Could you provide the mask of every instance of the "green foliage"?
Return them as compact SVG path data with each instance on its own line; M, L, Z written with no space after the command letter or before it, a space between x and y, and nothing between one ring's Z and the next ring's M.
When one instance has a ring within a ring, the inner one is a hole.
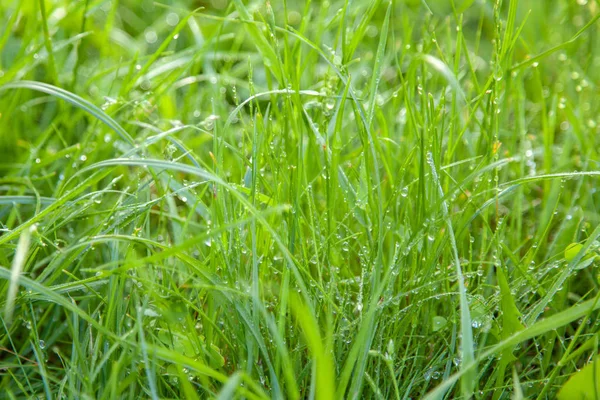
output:
M600 156L600 50L598 1L470 0L281 1L251 0L81 0L0 1L0 391L5 398L316 398L537 399L593 397L596 389L599 320Z
M593 361L571 376L567 383L562 387L557 396L558 400L579 399L597 399L600 395L600 369L597 362Z

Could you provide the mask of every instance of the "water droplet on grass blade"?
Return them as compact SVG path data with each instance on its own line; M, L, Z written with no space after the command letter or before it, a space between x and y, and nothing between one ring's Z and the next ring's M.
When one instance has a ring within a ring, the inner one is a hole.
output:
M179 22L179 16L175 13L173 12L169 12L166 17L166 21L169 26L176 26Z
M447 324L447 320L443 317L439 316L434 316L432 320L432 330L435 332L439 331L441 329Z
M147 43L151 44L155 43L158 39L157 33L153 30L149 29L148 31L147 29L144 35L144 36Z

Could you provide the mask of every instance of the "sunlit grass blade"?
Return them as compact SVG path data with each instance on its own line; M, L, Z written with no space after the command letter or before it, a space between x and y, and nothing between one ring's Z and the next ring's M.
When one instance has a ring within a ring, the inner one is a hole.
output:
M12 263L10 277L4 311L4 320L7 325L11 325L12 321L17 293L19 286L19 281L21 277L21 273L25 264L30 245L31 235L35 230L35 224L29 229L23 231L20 236Z
M333 399L336 390L335 385L335 380L334 365L330 349L323 346L324 341L319 331L319 326L308 308L302 304L301 298L292 299L291 306L293 312L301 327L304 337L313 356L312 357L315 363L313 378L316 382L316 398L321 399Z
M132 146L134 145L134 140L116 121L95 105L79 96L52 85L40 82L30 81L17 81L0 85L0 91L8 89L28 89L46 93L66 101L90 114L100 120L113 130L125 141Z

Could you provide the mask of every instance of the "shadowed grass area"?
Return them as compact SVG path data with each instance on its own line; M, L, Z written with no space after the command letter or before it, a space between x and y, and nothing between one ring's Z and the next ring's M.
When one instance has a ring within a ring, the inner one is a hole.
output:
M600 379L595 372L599 330L600 164L600 38L599 33L600 3L595 0L400 0L260 1L8 0L0 2L0 311L0 390L8 398L242 398L507 399L599 396Z

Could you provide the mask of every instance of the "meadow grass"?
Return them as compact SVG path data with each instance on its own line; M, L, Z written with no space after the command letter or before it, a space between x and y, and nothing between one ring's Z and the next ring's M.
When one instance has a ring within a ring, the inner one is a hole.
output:
M358 0L298 1L4 0L0 4L0 398L128 398L287 398L462 399L600 398L600 367L597 363L600 297L597 266L600 231L599 153L600 3L596 0Z

